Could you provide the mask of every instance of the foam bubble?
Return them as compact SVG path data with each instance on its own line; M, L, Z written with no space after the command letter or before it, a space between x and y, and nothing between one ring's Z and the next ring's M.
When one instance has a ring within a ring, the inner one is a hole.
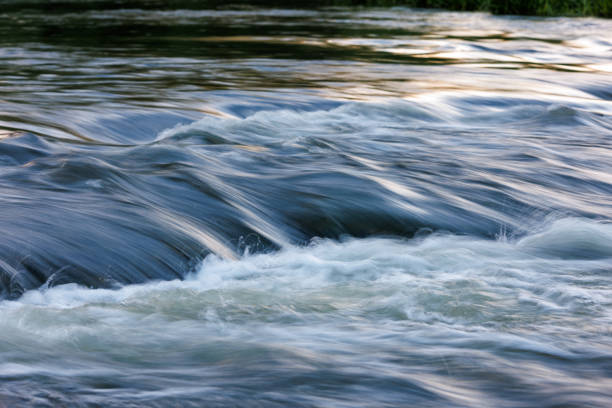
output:
M596 361L612 353L602 333L608 333L612 319L610 258L568 259L550 256L550 251L533 251L547 238L575 232L593 242L609 235L609 225L581 219L562 219L523 239L488 240L476 237L436 233L410 240L386 238L347 239L342 241L319 239L304 247L290 246L273 253L246 254L237 260L225 260L211 254L187 279L125 286L116 290L90 289L71 284L30 291L17 300L0 302L0 378L58 378L59 383L77 383L89 390L85 397L100 402L96 384L112 382L114 389L130 389L130 398L150 399L150 384L154 383L162 396L189 389L198 390L207 383L207 399L228 388L256 391L252 382L291 377L293 381L318 381L363 380L366 368L369 381L398 380L404 375L427 392L437 395L451 379L470 391L470 375L501 376L509 381L556 388L569 384L582 390L585 384L573 378L581 360ZM528 364L533 375L527 378L518 367ZM111 398L121 398L121 393L112 393Z

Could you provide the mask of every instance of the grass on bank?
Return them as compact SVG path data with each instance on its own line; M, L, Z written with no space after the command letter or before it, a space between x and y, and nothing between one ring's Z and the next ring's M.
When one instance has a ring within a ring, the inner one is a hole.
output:
M250 5L260 7L268 6L273 7L293 7L309 9L327 6L364 6L377 7L400 6L423 8L432 8L467 11L486 11L496 14L503 14L549 16L595 16L612 18L612 0L0 0L0 12L28 8L43 8L52 12L61 12L62 10L75 9L142 8L158 8L165 9L188 8L195 9L240 6Z
M395 6L399 5L426 8L438 8L454 10L475 11L488 11L495 14L505 14L551 16L565 15L570 16L589 16L612 17L612 0L331 0L330 3L359 5L382 6Z

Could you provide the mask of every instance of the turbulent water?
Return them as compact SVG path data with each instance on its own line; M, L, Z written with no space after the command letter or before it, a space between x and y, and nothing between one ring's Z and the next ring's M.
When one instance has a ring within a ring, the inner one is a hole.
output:
M104 1L83 7L45 7L11 1L0 7L0 336L0 406L401 407L610 407L612 398L612 21L586 18L525 18L403 9L324 9L316 11L242 8L213 10L108 8Z

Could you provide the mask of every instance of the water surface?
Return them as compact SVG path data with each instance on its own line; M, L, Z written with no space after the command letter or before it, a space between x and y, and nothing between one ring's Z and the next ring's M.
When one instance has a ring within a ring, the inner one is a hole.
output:
M268 9L52 9L7 7L0 15L0 293L0 406L328 406L607 407L612 399L612 226L612 23L603 19L524 18L403 9L324 9L316 11Z

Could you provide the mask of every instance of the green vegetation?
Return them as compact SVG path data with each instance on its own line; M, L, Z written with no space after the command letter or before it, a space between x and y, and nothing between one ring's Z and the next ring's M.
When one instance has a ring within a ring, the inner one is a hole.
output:
M489 11L496 14L542 15L543 16L559 15L582 16L597 16L612 17L612 0L415 0L415 3L423 3L421 7L437 7L462 10L478 10Z
M329 5L398 6L404 6L424 8L436 8L454 10L475 11L489 11L495 14L506 14L552 16L560 15L573 16L589 16L612 17L612 0L326 0L317 3L325 3ZM303 3L300 1L289 1L286 3Z
M537 0L533 1L525 0L486 0L482 3L490 3L487 9L494 13L501 14L520 14L543 15L564 15L612 17L612 0Z
M42 7L52 12L57 12L63 9L128 8L194 8L248 6L295 7L308 9L329 6L368 6L375 7L402 6L422 8L435 8L468 11L489 11L495 14L506 14L552 16L564 15L569 16L595 16L612 18L612 0L1 0L4 9L38 8Z

